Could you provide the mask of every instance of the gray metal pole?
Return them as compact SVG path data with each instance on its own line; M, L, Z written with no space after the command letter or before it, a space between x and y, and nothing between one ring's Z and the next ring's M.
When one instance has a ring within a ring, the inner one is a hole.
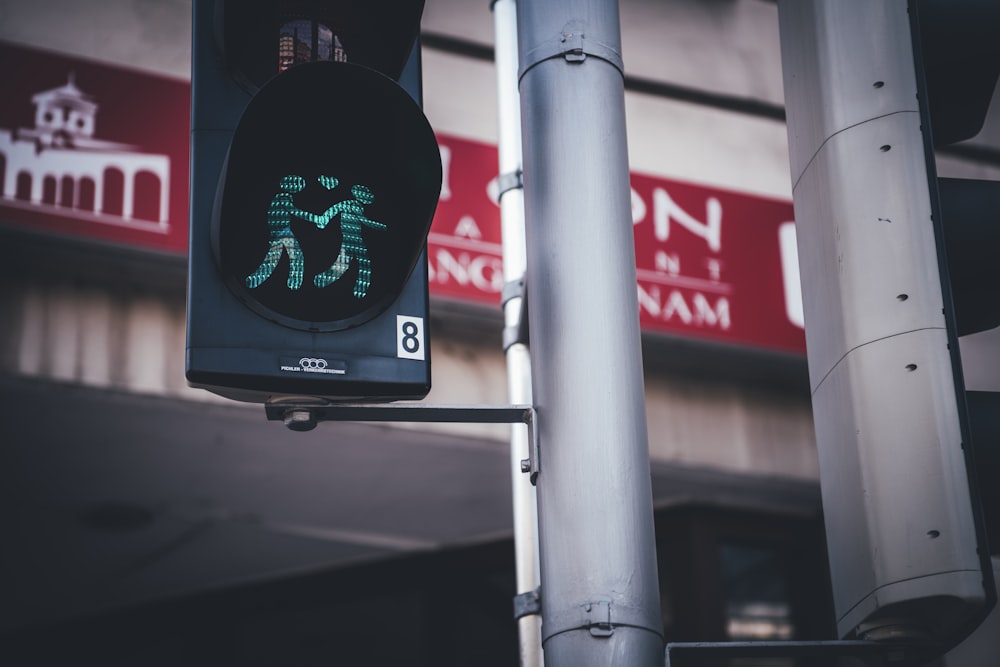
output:
M504 278L506 287L504 297L505 346L509 400L514 405L532 404L529 349L523 341L518 340L523 299L517 285L523 283L526 265L523 190L521 186L521 146L520 103L517 87L517 33L515 0L495 0L492 4L494 18L498 105L498 156L501 187L499 197L501 218ZM537 507L534 488L528 476L521 471L521 461L529 457L526 428L514 427L511 431L511 458L516 587L519 600L538 601L535 595L540 585L538 555ZM519 605L524 614L518 618L520 664L525 667L541 667L543 663L541 640L541 615L529 605Z
M518 24L528 288L534 403L538 411L540 466L537 489L545 662L549 667L603 665L659 665L664 659L653 527L649 458L645 415L625 125L618 2L577 0L521 0L518 4Z

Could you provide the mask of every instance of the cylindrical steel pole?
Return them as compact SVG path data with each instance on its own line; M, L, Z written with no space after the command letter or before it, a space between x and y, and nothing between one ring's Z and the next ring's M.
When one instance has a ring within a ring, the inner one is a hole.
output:
M521 132L517 74L518 68L516 10L515 0L494 0L492 7L494 16L498 106L498 133L499 199L501 219L504 281L507 286L504 295L505 352L507 364L508 396L512 404L531 404L530 356L527 345L518 339L523 298L516 287L523 282L526 267L523 192L521 185ZM521 461L529 457L527 432L521 425L511 429L511 459L514 539L517 595L530 597L540 588L535 489L521 469ZM524 667L541 667L543 663L541 640L541 615L529 612L518 618L520 664Z
M550 667L604 665L658 665L664 660L653 526L650 472L645 414L625 124L618 2L606 0L519 0L518 23L528 287L534 404L538 412L540 465L537 490L545 661Z

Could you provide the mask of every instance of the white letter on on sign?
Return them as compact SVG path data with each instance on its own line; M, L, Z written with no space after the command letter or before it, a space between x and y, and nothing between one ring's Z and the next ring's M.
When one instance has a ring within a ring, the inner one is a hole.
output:
M679 207L663 188L655 188L654 193L654 232L657 239L661 241L668 240L670 232L670 220L673 219L679 224L706 241L711 250L717 252L721 249L721 236L722 206L718 199L710 196L706 201L706 222L701 222Z

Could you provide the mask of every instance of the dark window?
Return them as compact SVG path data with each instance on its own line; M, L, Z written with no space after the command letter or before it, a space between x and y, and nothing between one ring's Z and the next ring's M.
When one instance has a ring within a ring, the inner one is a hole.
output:
M767 640L790 640L796 635L790 596L791 585L789 574L782 549L777 547L733 544L723 543L720 550L724 587L724 619L727 638L736 641Z
M102 212L110 215L121 216L123 212L124 188L124 174L120 169L114 168L107 168L104 172L103 191Z
M88 177L84 177L80 182L79 187L79 196L77 205L80 210L91 211L95 211L95 199L96 189L94 180Z
M64 176L61 180L61 188L59 200L59 204L64 207L70 208L74 205L75 183L74 179L70 176Z
M57 183L56 178L50 175L46 175L43 180L42 199L42 203L53 205L56 203L57 189Z
M160 221L160 179L150 171L140 171L135 175L134 200L134 207L133 218L156 222Z
M656 514L657 545L665 637L668 642L717 642L763 640L806 640L835 639L835 629L822 521L820 517L787 516L712 508L678 508ZM735 661L703 663L712 665L770 667L796 665L795 661Z
M18 173L17 178L16 192L15 197L20 200L30 201L31 197L32 181L32 177L30 173L23 171Z

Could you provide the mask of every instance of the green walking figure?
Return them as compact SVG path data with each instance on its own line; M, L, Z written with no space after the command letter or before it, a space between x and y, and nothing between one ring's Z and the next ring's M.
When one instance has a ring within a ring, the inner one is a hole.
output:
M343 201L331 207L324 215L325 221L316 223L322 230L336 213L340 213L340 223L342 234L342 243L339 254L330 268L314 277L314 284L318 287L326 287L340 278L349 268L353 259L357 259L359 267L353 293L356 298L361 299L366 296L371 280L371 262L361 233L363 225L376 229L386 229L386 224L371 220L365 215L364 206L369 205L374 201L374 195L369 188L363 185L356 185L351 188L351 192L355 199Z
M267 213L270 244L266 255L260 266L245 279L248 288L255 289L265 282L272 274L280 260L283 252L287 252L290 262L289 274L287 280L287 287L292 290L298 290L302 285L304 273L304 257L298 241L291 228L291 219L293 215L318 225L322 230L334 214L329 210L320 216L297 208L293 201L293 196L305 188L306 183L303 177L292 174L282 178L280 182L280 190L271 201ZM338 179L327 176L319 176L318 181L330 191L338 185Z

